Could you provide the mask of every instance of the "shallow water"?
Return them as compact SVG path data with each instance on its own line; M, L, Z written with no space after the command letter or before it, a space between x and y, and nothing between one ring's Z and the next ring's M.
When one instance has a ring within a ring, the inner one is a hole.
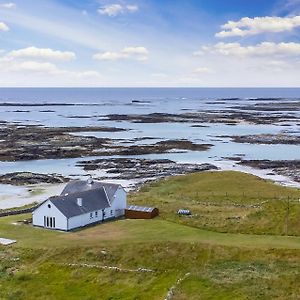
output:
M181 151L181 153L154 154L138 156L149 159L167 158L180 163L213 163L224 169L240 169L267 177L266 172L238 166L232 161L223 159L234 156L241 156L246 159L259 159L282 160L300 159L300 145L265 145L233 143L230 138L222 136L260 134L275 134L287 131L295 134L299 133L300 112L294 111L289 112L298 118L288 123L288 127L277 124L267 125L256 125L243 123L234 126L223 124L200 124L208 127L190 127L198 123L133 123L126 121L108 121L100 120L106 114L146 114L158 112L163 113L180 113L204 111L222 111L231 110L235 107L258 103L262 104L277 101L276 99L257 99L265 97L283 97L286 101L291 102L300 97L300 89L0 89L0 104L4 102L21 103L16 106L0 106L0 120L25 124L34 124L46 126L63 127L78 126L83 128L82 132L75 134L113 139L120 143L124 143L128 145L147 145L170 139L188 139L196 143L208 143L214 145L209 151ZM55 173L76 178L88 175L80 167L76 167L76 163L81 160L90 160L100 157L87 157L89 158L7 162L0 162L0 174L23 171L50 174ZM84 132L85 126L104 126L125 128L130 130L118 132ZM25 192L23 188L18 188L0 184L0 198ZM51 105L51 103L81 103L81 105L73 106ZM270 176L275 180L287 183L288 179L281 177ZM92 173L98 175L105 175L105 169ZM281 112L272 111L263 113L277 115ZM24 104L40 104L44 106L29 106ZM223 99L225 98L240 98L236 99ZM132 102L134 99L141 102ZM140 139L145 137L149 139Z

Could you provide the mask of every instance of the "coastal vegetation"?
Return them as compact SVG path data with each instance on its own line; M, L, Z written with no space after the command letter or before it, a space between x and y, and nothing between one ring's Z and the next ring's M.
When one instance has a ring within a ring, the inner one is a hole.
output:
M163 299L170 297L169 299L297 299L299 293L300 248L299 226L299 204L294 201L300 197L300 190L279 186L251 175L235 172L206 172L172 177L145 185L140 191L130 195L129 203L154 205L160 208L160 217L150 220L122 220L106 223L72 232L61 232L35 228L22 222L31 214L0 218L0 236L17 240L17 243L10 246L0 246L0 299ZM180 217L176 215L177 208L187 208L192 210L192 217ZM287 198L289 201L289 232L284 229ZM241 219L231 217L243 215ZM212 222L214 213L216 221ZM287 233L294 236L283 236Z
M134 203L146 203L160 208L160 214L163 219L199 228L222 232L234 232L254 234L300 235L300 205L299 201L300 195L300 190L298 189L284 187L253 175L231 171L224 171L222 172L214 172L196 173L185 176L170 177L164 180L154 182L144 186L138 193L132 194L130 200ZM192 211L192 216L180 216L175 213L177 210L184 208Z

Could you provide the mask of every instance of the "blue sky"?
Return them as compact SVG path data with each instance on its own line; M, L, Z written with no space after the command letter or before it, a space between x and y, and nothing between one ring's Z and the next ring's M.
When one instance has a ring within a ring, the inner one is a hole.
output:
M285 86L300 86L300 0L197 0L189 1L167 0L156 1L136 0L80 0L0 0L0 86L130 86L164 86L179 87L183 86L210 87Z

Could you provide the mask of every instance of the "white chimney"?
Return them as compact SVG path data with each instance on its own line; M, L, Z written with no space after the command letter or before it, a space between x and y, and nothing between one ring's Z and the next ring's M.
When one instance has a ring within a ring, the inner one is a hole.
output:
M82 205L82 198L77 198L77 205L81 207Z

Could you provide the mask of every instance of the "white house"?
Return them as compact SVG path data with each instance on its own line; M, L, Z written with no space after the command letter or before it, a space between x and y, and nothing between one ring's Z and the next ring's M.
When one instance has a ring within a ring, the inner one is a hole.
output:
M126 193L122 186L118 184L105 183L96 181L90 179L86 181L80 180L75 180L68 183L62 192L60 196L51 197L42 203L33 211L33 225L51 229L64 230L66 231L85 226L94 223L103 222L104 220L116 218L124 215L127 204Z

